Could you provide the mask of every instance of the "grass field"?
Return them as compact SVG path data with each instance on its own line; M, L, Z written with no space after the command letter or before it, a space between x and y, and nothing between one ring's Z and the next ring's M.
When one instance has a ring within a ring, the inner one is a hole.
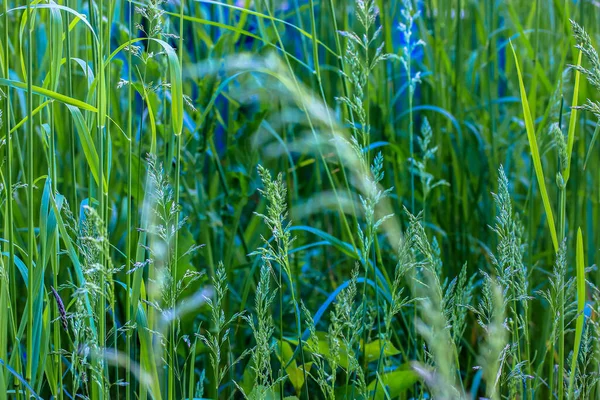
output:
M3 0L0 4L0 399L456 399L600 399L600 273L594 264L600 247L600 160L597 141L600 115L599 3L593 0Z

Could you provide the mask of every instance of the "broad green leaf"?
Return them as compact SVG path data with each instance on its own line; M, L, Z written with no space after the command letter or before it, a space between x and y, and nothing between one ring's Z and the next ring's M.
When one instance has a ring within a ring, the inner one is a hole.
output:
M278 400L281 398L277 392L273 388L269 388L262 386L256 386L247 396L248 400Z
M366 345L364 349L364 353L367 358L368 362L374 361L379 359L382 354L382 341L378 339L371 342ZM387 357L397 355L401 353L393 344L388 341L385 345L384 354Z
M294 352L290 345L286 340L282 342L278 342L278 356L281 362L286 366L285 369L289 379L292 384L297 392L299 393L305 382L304 377L304 368L301 366L299 367L296 362L293 358ZM308 372L313 364L311 363L306 363L306 371Z
M316 334L318 341L318 354L323 356L327 358L331 356L331 352L329 344L328 336L328 332L317 331ZM339 351L340 353L339 366L347 370L349 365L348 356L345 346L341 343ZM299 344L298 343L297 339L293 338L285 338L286 341L295 345ZM313 345L316 344L312 337L307 341Z
M294 367L288 366L286 369L286 373L288 374L288 378L292 384L297 393L301 393L300 392L305 383L304 378L304 370L302 367L298 367L294 361ZM307 363L306 367L307 374L312 364L312 363Z
M385 386L385 390L389 394L390 398L395 398L409 389L418 381L418 375L408 366L405 365L394 371L379 375L368 386L369 393L370 392L376 391L372 397L377 400L386 398L382 386Z

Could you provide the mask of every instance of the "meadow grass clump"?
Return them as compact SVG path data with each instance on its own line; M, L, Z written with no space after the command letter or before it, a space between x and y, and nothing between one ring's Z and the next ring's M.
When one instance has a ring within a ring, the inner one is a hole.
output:
M600 239L596 226L600 192L597 151L600 114L600 60L597 53L599 5L594 2L525 2L389 0L200 1L6 0L0 4L0 310L0 399L288 399L584 399L600 397L599 274L595 265Z

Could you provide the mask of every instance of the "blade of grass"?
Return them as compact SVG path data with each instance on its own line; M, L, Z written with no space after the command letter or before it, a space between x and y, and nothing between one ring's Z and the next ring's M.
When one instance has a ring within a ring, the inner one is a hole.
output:
M571 113L569 123L568 133L567 152L568 160L564 175L565 185L568 181L570 176L570 170L573 146L574 143L575 129L577 125L577 121L578 111L576 107L578 102L580 82L580 72L577 70L575 70L575 80L573 96L572 102ZM578 58L577 67L581 66L583 52L580 50Z
M511 40L510 45L514 58L518 77L522 106L526 128L527 135L537 180L539 186L543 204L546 214L547 222L555 252L559 249L555 223L552 209L546 187L544 174L540 154L538 148L534 123L529 107L527 96L519 64L518 58Z
M27 318L28 322L27 327L27 365L25 378L30 382L33 380L33 367L34 363L33 356L34 313L33 309L34 297L34 256L35 236L33 223L34 221L34 170L34 148L33 143L34 139L33 118L32 114L33 108L33 91L32 87L33 75L33 18L31 12L30 2L28 2L26 11L27 19L27 64L26 71L27 77L26 81L27 89L27 114L29 118L27 125L27 198L28 222L28 263L29 275Z
M31 92L39 95L51 98L60 102L80 108L84 110L94 112L94 113L98 111L97 108L80 100L73 98L39 86L31 85ZM28 86L27 83L22 82L8 79L0 78L0 85L24 90L28 90Z
M586 295L585 278L585 269L583 241L581 228L578 228L577 237L576 262L577 302L577 314L575 336L571 366L567 399L573 399L576 373L577 373L578 359L583 331L584 320L585 318L584 312Z
M596 122L596 127L592 136L586 156L584 163L583 169L585 170L588 162L592 153L592 151L597 140L598 135L600 131L600 120Z

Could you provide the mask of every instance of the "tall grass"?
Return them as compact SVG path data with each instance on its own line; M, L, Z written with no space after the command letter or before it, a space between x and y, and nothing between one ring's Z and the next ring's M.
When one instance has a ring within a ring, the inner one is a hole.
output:
M595 398L600 395L597 250L600 189L597 150L600 78L596 2L547 1L523 2L408 0L194 0L61 0L5 1L0 6L0 345L0 399L173 399L228 398L348 399Z

